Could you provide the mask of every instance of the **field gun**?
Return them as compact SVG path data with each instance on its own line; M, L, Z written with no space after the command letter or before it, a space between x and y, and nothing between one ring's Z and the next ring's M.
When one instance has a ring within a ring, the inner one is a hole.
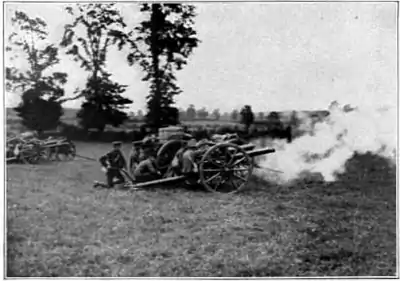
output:
M222 143L208 143L208 147L202 147L194 160L196 167L191 175L185 175L181 173L165 173L163 178L144 182L135 182L126 171L122 171L132 182L131 188L141 188L151 186L176 183L182 181L192 184L199 184L209 191L223 193L235 193L242 190L247 184L255 167L255 157L276 152L274 148L265 148L255 149L255 144L246 144L241 146L231 143L224 142ZM172 158L169 164L171 167Z

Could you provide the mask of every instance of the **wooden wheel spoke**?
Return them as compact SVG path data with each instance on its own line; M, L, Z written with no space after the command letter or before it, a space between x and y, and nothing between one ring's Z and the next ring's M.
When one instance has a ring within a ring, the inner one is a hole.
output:
M233 163L230 165L235 166L236 166L242 163L243 161L248 160L247 157L243 156L243 157L237 160Z
M242 175L238 175L235 173L233 173L233 176L238 179L240 179L245 182L247 179L241 176Z
M221 180L218 184L216 184L215 190L217 191L218 188L225 184L228 180L224 178L222 179Z
M220 173L218 173L216 174L211 177L207 179L206 180L205 182L207 183L213 180L219 176L220 176Z
M229 152L229 160L227 164L228 165L232 165L232 164L235 160L235 156L237 152L237 150L235 149Z
M204 172L209 172L207 173L212 172L220 172L220 169L204 169Z
M230 170L235 172L239 171L246 171L250 170L246 167L241 167L243 168L234 168Z

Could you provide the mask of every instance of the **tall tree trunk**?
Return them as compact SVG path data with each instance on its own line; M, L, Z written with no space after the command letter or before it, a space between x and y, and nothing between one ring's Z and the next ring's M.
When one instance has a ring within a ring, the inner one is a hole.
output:
M159 31L162 26L164 16L161 10L161 4L152 4L151 25L151 37L152 45L151 43L152 65L154 73L154 79L153 81L154 85L153 100L151 104L153 108L153 114L150 118L152 119L151 122L154 128L157 129L161 126L160 121L159 114L161 110L161 99L162 95L161 82L162 82L159 68L160 61L159 60L160 53L159 46L159 41L158 37L159 35Z

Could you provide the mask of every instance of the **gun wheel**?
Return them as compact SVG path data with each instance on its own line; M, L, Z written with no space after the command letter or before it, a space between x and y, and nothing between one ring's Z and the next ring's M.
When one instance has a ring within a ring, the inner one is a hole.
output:
M185 141L177 140L170 140L161 146L157 152L156 163L156 167L159 171L163 172L167 171L172 161L179 149L180 149L184 146L186 142Z
M38 145L33 144L29 144L29 145L24 146L20 152L20 158L24 164L37 164L43 156L43 152L40 146Z
M66 146L65 151L66 149L66 160L67 160L71 161L75 159L76 155L76 148L75 144L71 142L66 142L68 143L64 144Z
M212 192L227 193L237 193L245 187L249 180L253 170L253 159L238 145L231 143L219 143L208 150L203 156L199 165L199 175L202 185L208 190Z

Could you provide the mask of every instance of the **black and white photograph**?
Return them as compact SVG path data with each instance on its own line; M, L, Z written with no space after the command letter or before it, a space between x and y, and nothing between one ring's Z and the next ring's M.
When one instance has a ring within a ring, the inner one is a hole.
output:
M399 278L397 161L399 86L399 1L380 1L184 1L178 2L98 1L3 1L3 28L4 190L4 270L3 278L56 277L190 278L315 277Z

